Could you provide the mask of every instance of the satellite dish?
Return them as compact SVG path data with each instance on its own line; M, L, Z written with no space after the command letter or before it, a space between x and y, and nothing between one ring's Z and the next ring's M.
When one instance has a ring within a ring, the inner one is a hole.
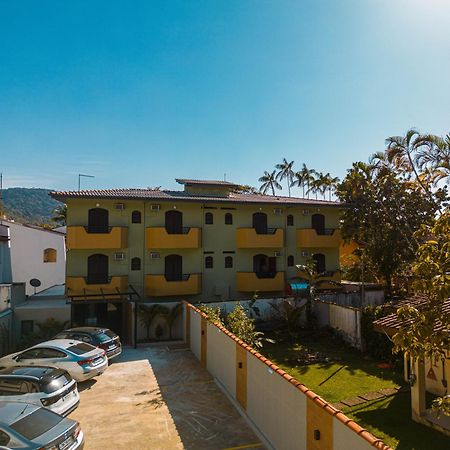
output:
M32 287L34 287L34 294L36 294L36 288L40 286L41 286L41 281L38 279L34 278L29 281L29 282Z
M41 281L38 279L34 278L29 281L30 285L36 288L40 286L41 286Z

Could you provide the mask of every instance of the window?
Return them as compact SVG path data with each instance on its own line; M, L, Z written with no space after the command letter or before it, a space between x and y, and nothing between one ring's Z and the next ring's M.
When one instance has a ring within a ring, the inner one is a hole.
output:
M276 257L269 257L263 254L258 254L253 257L253 264L254 272L258 278L274 278L277 272L276 265Z
M37 358L38 350L39 349L30 349L20 354L16 357L18 361L23 360L33 359Z
M34 329L34 321L32 320L22 320L21 323L21 335L23 336L28 334L33 333Z
M226 256L225 259L225 268L232 268L233 266L233 260L232 256Z
M132 217L131 215L132 221L132 223L141 223L141 212L136 210L132 212Z
M1 446L5 446L10 442L10 438L8 434L7 434L1 430L0 431L0 444Z
M38 348L38 352L36 358L46 358L50 359L57 358L64 358L68 355L62 351L52 348Z
M96 349L97 348L87 343L80 343L74 345L67 348L67 351L77 355L83 355L92 351Z
M169 255L165 257L165 277L167 281L180 281L183 279L182 264L182 256L173 254L174 255Z
M15 378L2 378L0 381L0 397L3 396L20 395L30 393L38 392L38 388L37 388L36 384L26 380Z
M287 217L287 226L293 226L294 224L294 216L290 214Z
M232 225L233 223L233 217L231 213L226 213L225 216L225 224L228 225Z
M95 254L88 257L87 280L87 284L103 284L108 283L108 256L101 254Z
M141 259L139 257L135 257L131 259L131 270L141 270Z
M57 259L57 250L53 248L46 248L43 253L43 262L46 263L55 263Z
M212 269L213 267L213 257L211 256L207 256L205 259L205 269Z
M88 233L109 233L109 211L101 208L93 208L88 211Z
M205 212L205 224L213 224L213 214L211 212L207 212L206 214Z
M293 267L294 265L294 257L293 255L289 255L287 259L287 266L289 267Z
M168 234L183 234L183 216L181 212L174 210L169 210L171 211L166 211L165 216L165 227Z

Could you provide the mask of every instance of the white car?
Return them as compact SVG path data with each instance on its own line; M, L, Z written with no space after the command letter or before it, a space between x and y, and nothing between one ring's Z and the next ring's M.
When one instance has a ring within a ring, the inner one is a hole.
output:
M19 402L28 403L47 408L60 415L65 416L71 412L78 406L80 399L76 381L64 370L50 367L30 366L24 366L22 367L14 367L0 370L0 397L2 401Z
M88 380L103 373L108 368L108 361L105 351L86 343L80 341L65 339L58 339L47 341L34 346L21 352L8 355L0 359L0 368L7 368L17 366L42 366L59 368L67 371L76 381L80 382Z

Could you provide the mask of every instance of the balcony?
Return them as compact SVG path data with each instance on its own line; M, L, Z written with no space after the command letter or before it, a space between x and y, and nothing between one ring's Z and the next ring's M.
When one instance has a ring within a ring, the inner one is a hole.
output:
M255 228L240 228L236 230L236 244L237 248L243 249L266 248L280 248L284 247L284 230L280 228L276 229L268 229L268 234L257 234Z
M243 292L256 292L254 291L268 292L283 291L285 286L284 272L277 272L273 278L261 277L263 278L258 277L256 273L252 272L237 272L236 276L237 286L237 290Z
M297 248L314 248L312 247L320 248L338 248L341 243L341 234L339 229L325 229L323 234L318 234L316 230L311 228L312 229L297 229Z
M146 294L151 297L185 295L193 295L200 294L202 289L202 281L201 274L187 274L183 275L183 279L178 281L167 281L165 275L146 275Z
M123 249L128 247L128 227L109 227L106 232L89 232L88 227L80 226L69 226L67 229L67 247L70 249L82 250L80 249Z
M66 295L85 295L89 298L89 295L112 294L119 292L128 292L128 276L115 276L109 277L107 283L92 284L87 282L87 277L78 277L66 276Z
M148 227L146 230L146 235L147 249L197 249L201 247L201 228L183 228L183 233L177 234L172 234L168 233L165 227Z

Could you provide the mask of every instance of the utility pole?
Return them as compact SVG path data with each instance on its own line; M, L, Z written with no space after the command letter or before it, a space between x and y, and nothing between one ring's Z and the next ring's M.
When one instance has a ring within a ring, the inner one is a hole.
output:
M78 174L78 191L82 190L81 189L81 177L90 178L95 178L94 176L90 175L82 174Z
M2 224L3 214L3 195L2 197L3 191L3 175L4 174L0 173L0 224Z

